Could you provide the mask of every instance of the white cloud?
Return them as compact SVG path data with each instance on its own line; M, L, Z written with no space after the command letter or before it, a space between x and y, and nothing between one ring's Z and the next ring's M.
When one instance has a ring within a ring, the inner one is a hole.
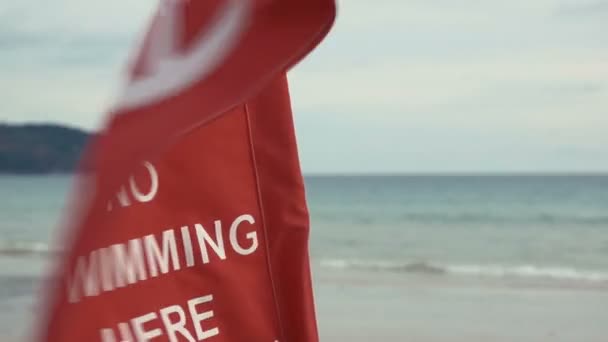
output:
M25 76L20 73L7 73L13 77L0 79L0 87L3 93L3 100L0 104L0 119L6 114L11 121L25 121L48 122L59 121L88 128L96 127L103 115L103 110L109 106L109 96L112 92L113 78L106 75L106 70L96 70L89 68L60 68L55 70L37 70Z
M61 0L42 3L38 0L28 0L12 1L4 0L0 12L0 17L7 22L17 31L31 33L51 32L55 34L72 35L83 35L92 34L115 35L132 34L134 30L138 30L149 16L156 2L152 0L141 0L129 1L113 0L99 1Z
M97 127L109 102L136 37L143 29L155 3L149 0L131 1L110 0L98 2L71 0L60 0L41 6L40 1L24 0L0 5L0 46L4 51L0 58L0 68L4 69L0 82L0 86L6 98L0 105L0 120L21 121L61 121L91 129Z
M466 103L485 104L489 101L498 103L508 101L514 101L509 106L522 108L566 101L574 97L597 92L605 94L608 89L608 58L592 56L556 58L551 54L513 58L509 56L496 60L446 61L444 63L387 59L381 63L365 66L323 71L298 69L291 73L292 90L296 107L303 111L344 111L350 115L358 113L369 114L378 110L390 113L397 111L425 111L444 108L448 105L458 105ZM336 89L340 91L324 91L318 87L320 83L327 89Z
M337 24L327 40L289 75L305 171L388 170L397 171L543 169L608 169L604 156L608 151L608 117L608 40L605 1L551 0L480 1L418 0L341 0ZM152 0L127 1L113 0L94 2L75 0L57 0L47 7L34 0L6 1L0 5L0 88L4 94L0 109L0 120L42 120L51 115L55 120L94 128L116 86L116 82L136 34L140 31L156 2Z

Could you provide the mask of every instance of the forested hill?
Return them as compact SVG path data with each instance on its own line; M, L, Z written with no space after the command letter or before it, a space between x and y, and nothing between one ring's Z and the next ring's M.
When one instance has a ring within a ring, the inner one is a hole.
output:
M23 174L64 173L73 171L78 161L89 136L87 132L77 129L57 125L45 124L11 125L0 123L0 173Z

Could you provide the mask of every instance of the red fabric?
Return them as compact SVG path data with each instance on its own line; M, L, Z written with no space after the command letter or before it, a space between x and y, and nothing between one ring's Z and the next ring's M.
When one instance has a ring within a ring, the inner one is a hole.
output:
M272 275L275 282L276 296L279 306L279 317L284 330L286 341L317 341L317 335L308 252L309 221L305 198L303 178L300 169L286 78L281 77L253 101L246 106L251 117L252 139L262 203L262 211L264 215L269 247ZM284 115L266 115L271 112L280 112Z
M333 23L335 8L334 0L270 1L252 1L248 25L233 49L210 74L171 96L126 109L119 107L111 113L107 129L91 144L82 165L94 171L90 182L76 189L74 205L66 217L70 226L68 248L56 272L41 321L39 341L219 341L268 341L293 342L318 340L308 254L309 224L302 177L299 166L289 95L285 73L321 41ZM203 32L214 11L226 1L190 1L181 7L185 20L177 23L184 26L180 49L187 49L190 40ZM148 35L132 69L132 80L146 79L148 51L155 46L154 35Z

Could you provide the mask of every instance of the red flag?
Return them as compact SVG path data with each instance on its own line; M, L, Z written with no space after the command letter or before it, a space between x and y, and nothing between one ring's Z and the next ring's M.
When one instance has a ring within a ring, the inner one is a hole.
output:
M303 182L299 165L285 72L311 51L329 31L335 16L334 0L242 0L166 2L156 15L136 57L128 83L111 115L107 128L92 142L82 166L93 171L91 181L76 190L76 206L69 212L71 240L55 279L48 307L42 318L41 341L318 341L308 257L309 224Z

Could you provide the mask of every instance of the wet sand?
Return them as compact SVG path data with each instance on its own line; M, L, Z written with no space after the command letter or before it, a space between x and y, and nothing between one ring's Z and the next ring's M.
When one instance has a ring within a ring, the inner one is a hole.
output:
M541 341L562 342L605 342L608 337L608 292L607 287L567 284L560 286L515 282L492 282L451 279L439 276L393 275L347 272L315 273L317 309L321 336L321 341L405 341L428 342L469 342L473 341L494 342L537 342Z

